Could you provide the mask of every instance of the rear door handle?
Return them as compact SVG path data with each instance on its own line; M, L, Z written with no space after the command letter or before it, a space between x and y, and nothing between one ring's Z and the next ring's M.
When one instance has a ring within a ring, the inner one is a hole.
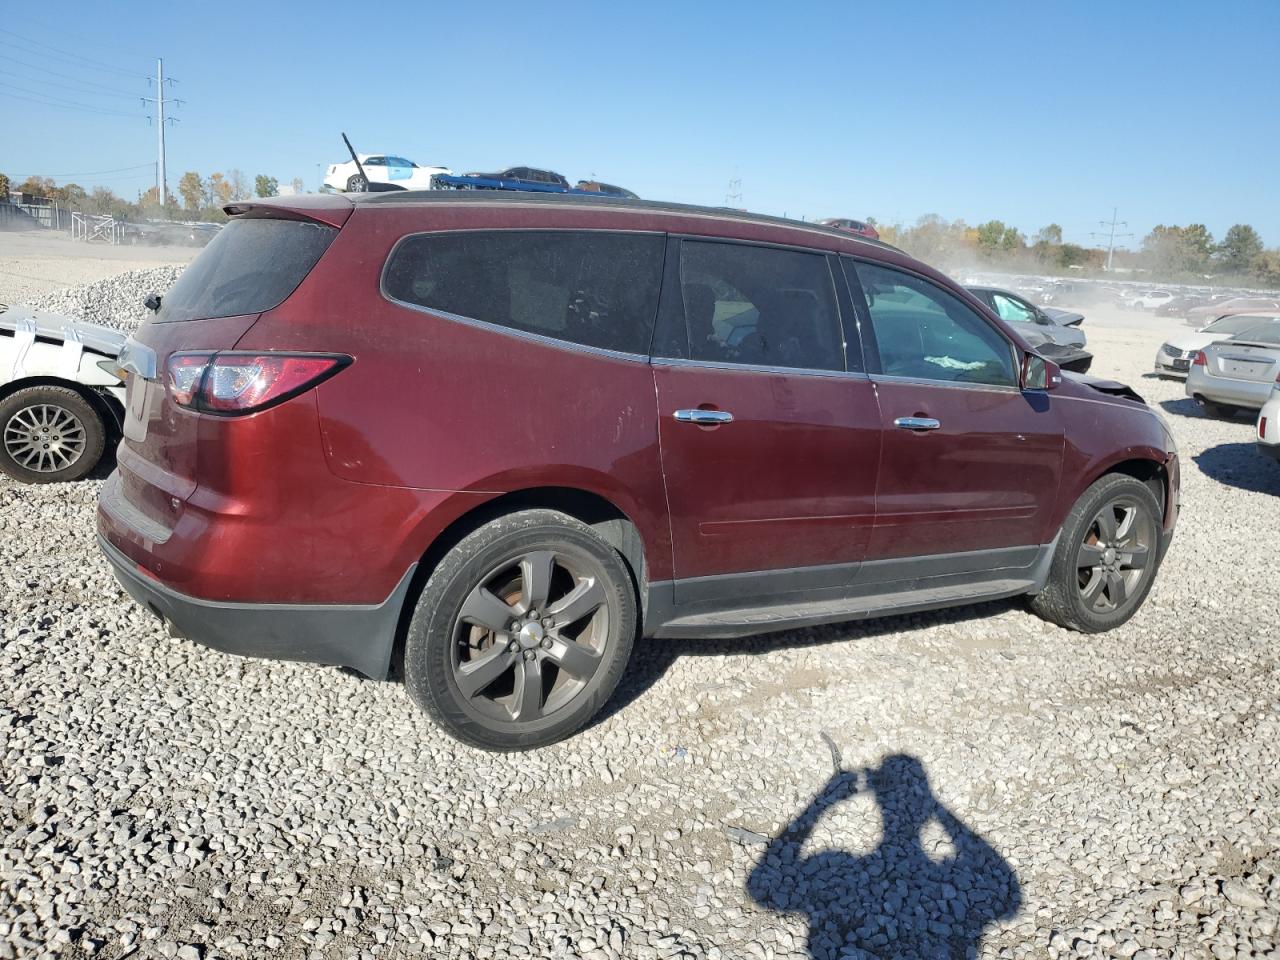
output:
M691 423L699 425L715 425L732 422L734 417L731 412L720 410L692 409L682 409L674 412L674 418L678 421L684 423Z
M941 425L939 420L927 417L900 417L894 420L894 425L899 428L916 431L926 431L939 429Z

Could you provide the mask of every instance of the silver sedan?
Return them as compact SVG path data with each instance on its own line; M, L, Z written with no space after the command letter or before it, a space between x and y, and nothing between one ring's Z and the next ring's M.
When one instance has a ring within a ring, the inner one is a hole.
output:
M1186 395L1196 400L1205 412L1213 416L1232 416L1240 409L1260 410L1268 400L1280 374L1280 320L1269 320L1263 324L1224 340L1207 345L1195 355L1188 372Z

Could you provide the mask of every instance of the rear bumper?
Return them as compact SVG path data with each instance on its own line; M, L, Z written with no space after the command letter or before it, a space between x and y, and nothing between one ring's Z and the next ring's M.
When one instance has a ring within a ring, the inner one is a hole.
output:
M1210 401L1259 410L1269 399L1274 384L1270 381L1259 382L1233 379L1205 374L1202 368L1193 368L1193 372L1188 376L1186 391L1187 395L1193 397L1202 397Z
M1257 448L1259 452L1267 456L1280 461L1280 443L1270 443L1262 441L1257 441Z
M411 565L386 601L375 605L279 604L219 602L196 598L172 589L139 571L138 566L99 534L98 543L122 586L136 601L159 616L173 634L223 652L261 658L313 662L347 666L378 680L388 675L397 626L417 565Z

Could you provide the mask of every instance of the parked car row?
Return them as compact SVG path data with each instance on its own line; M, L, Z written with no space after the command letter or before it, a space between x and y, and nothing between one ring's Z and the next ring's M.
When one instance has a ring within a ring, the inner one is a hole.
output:
M442 166L422 166L404 157L381 154L357 154L358 159L329 165L322 181L327 191L349 193L369 192L371 182L383 189L423 190L460 188L518 190L538 192L584 192L637 200L636 195L625 188L595 180L581 180L573 187L563 175L556 172L528 166L518 166L491 173L470 172L455 177L449 168Z

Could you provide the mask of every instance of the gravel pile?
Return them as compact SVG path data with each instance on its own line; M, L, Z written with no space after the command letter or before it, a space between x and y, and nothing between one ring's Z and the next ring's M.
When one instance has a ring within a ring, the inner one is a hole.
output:
M129 271L106 278L31 298L26 303L33 308L61 313L85 321L127 331L133 330L145 319L149 312L143 305L144 299L151 293L165 294L183 270L183 265L166 265L152 268Z
M497 756L469 750L440 735L396 687L334 669L237 659L170 638L115 585L93 544L95 483L0 489L0 957L543 957L587 960L1004 957L1234 958L1275 956L1280 939L1280 643L1275 534L1280 528L1280 467L1254 453L1250 423L1207 421L1181 398L1181 385L1142 378L1161 336L1091 326L1099 374L1125 378L1166 409L1184 458L1184 515L1173 549L1145 609L1120 631L1090 638L1050 627L1011 602L735 641L643 643L606 717L570 741L531 755Z

